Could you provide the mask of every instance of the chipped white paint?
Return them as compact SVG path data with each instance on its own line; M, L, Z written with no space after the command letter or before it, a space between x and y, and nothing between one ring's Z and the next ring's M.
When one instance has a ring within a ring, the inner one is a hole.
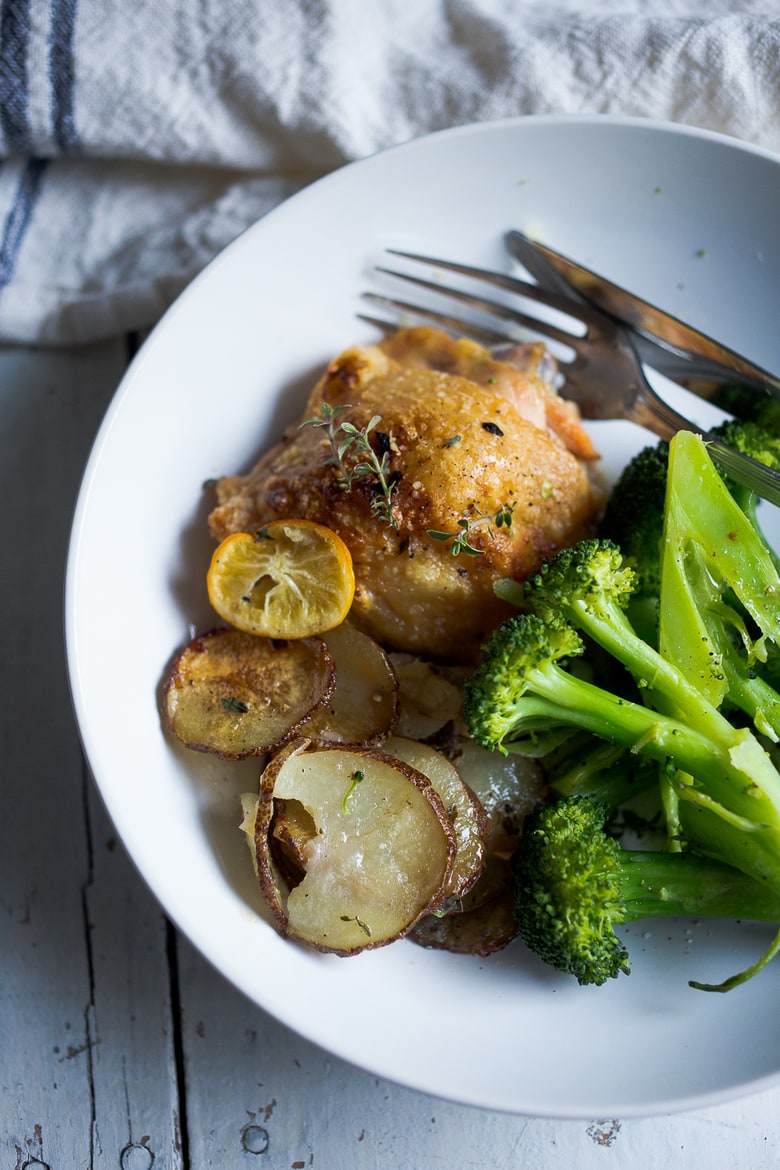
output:
M375 1078L336 1060L267 1017L222 980L167 923L115 840L82 762L67 693L61 637L62 570L72 505L92 436L125 361L120 343L61 353L0 352L0 489L6 504L3 523L4 569L0 577L2 820L3 861L0 874L0 1170L310 1170L440 1167L450 1170L654 1170L699 1170L775 1170L780 1163L780 1090L693 1114L643 1120L608 1118L562 1122L507 1116L441 1102Z

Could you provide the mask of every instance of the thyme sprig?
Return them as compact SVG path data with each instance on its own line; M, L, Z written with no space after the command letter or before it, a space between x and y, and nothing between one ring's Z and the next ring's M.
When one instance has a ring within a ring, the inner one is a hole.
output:
M503 527L509 532L512 526L513 514L516 506L516 502L502 504L494 513L486 514L476 509L477 517L463 517L457 520L457 532L445 532L427 529L427 535L437 541L452 541L451 550L453 557L463 553L470 556L483 556L486 550L474 547L469 538L475 528L486 525L490 534L494 536L492 525L499 529Z
M394 528L398 526L392 510L392 494L398 482L390 470L389 437L383 435L382 450L379 455L368 438L381 421L381 416L374 415L364 427L358 428L349 420L339 421L339 414L350 409L350 405L332 406L327 403L321 403L322 417L307 419L300 425L325 429L331 448L331 457L328 462L338 468L340 486L347 491L351 490L355 480L362 478L371 479L376 490L371 500L371 510L376 517ZM351 457L351 463L346 462L347 455Z
M349 799L357 786L364 778L364 773L360 770L355 770L352 775L350 784L344 795L342 803L342 809L346 814Z

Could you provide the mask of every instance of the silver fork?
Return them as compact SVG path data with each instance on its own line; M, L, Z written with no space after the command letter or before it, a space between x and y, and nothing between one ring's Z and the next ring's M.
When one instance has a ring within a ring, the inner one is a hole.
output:
M392 322L364 314L360 316L386 329L410 318L431 323L495 348L520 342L520 329L564 346L574 353L573 360L560 364L565 378L563 394L577 403L584 418L591 420L623 419L639 424L668 442L678 430L689 430L701 434L714 461L738 483L780 507L780 474L738 451L673 409L650 385L628 331L601 310L504 273L393 249L389 254L436 271L452 273L509 295L500 301L414 273L378 266L377 271L451 302L454 307L440 308L378 292L364 292L364 298L393 315ZM536 305L568 317L568 324L551 320ZM577 332L571 323L579 323L582 333ZM480 314L479 320L462 309Z

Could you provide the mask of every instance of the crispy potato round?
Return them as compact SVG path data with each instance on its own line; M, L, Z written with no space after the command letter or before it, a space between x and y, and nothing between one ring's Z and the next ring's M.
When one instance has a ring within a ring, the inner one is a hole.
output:
M421 740L433 735L448 723L461 717L462 695L460 689L444 675L439 667L416 656L406 653L392 652L389 657L397 678L399 691L399 717L396 727L397 734L413 739Z
M516 849L526 815L544 799L545 791L543 776L537 761L519 756L504 757L497 753L488 751L467 737L452 732L445 736L441 746L468 786L473 788L487 817L489 827L485 861L477 879L461 900L451 900L444 915L428 915L419 920L409 935L410 939L422 946L484 957L505 948L518 934L513 907L513 881L510 858Z
M324 634L323 639L336 665L336 687L330 699L300 730L308 737L343 743L368 743L380 740L392 730L398 719L398 687L396 677L387 655L375 640L348 623L343 624Z
M439 917L433 915L425 916L414 927L408 937L419 945L460 954L467 954L486 957L508 946L518 934L518 928L514 912L512 886L508 884L490 898L473 907Z
M441 801L430 782L413 768L374 750L314 745L303 739L287 747L272 760L263 773L255 829L255 847L260 887L280 933L324 951L347 955L383 945L403 936L423 914L439 905L449 880L456 848L455 835ZM300 881L289 889L272 850L272 827L281 801L298 803L312 819L316 830L304 840L299 834L296 845L306 869Z
M446 752L465 782L476 794L490 821L490 836L487 852L509 856L515 851L525 818L529 812L544 800L546 791L544 776L537 760L518 755L504 756L497 752L489 751L466 736L455 736L448 746Z
M296 733L298 726L329 700L335 686L335 665L324 642L319 637L285 642L258 637L231 629L217 629L193 639L177 656L164 689L164 708L170 729L187 747L229 759L239 759L260 755L285 742Z
M448 899L461 899L478 879L484 866L490 829L490 822L479 800L464 782L453 764L443 755L431 746L401 736L391 736L383 746L384 750L427 776L441 798L455 832L457 849L446 893Z

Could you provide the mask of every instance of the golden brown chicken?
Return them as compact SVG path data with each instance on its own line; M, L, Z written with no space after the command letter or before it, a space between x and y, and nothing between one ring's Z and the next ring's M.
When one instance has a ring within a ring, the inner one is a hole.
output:
M222 478L217 485L218 506L210 513L210 532L218 539L237 531L253 531L278 518L308 518L330 526L348 543L357 583L351 619L387 647L454 661L473 661L486 634L510 612L493 594L493 582L503 575L523 579L549 554L591 532L604 500L592 470L597 458L575 408L557 395L550 381L533 370L542 352L537 346L524 354L525 370L509 362L495 360L488 349L429 328L402 329L379 344L348 349L331 363L309 398L303 420L328 420L336 441L348 442L344 422L364 429L378 463L384 459L388 487L383 492L376 466L361 456L354 440L343 453L341 468L335 460L327 424L292 427L247 475Z

